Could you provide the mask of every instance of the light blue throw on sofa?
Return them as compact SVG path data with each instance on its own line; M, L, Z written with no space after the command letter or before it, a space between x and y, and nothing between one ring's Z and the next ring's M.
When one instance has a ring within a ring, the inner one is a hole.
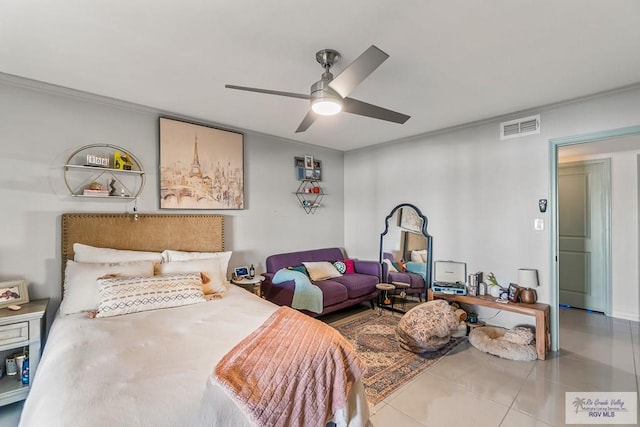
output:
M293 280L295 284L294 292L291 307L297 309L303 309L317 313L321 313L323 309L323 299L322 290L312 283L307 275L298 271L283 268L276 272L272 279L272 284L277 284Z
M407 262L405 265L406 271L413 273L420 274L426 282L426 263L414 262Z

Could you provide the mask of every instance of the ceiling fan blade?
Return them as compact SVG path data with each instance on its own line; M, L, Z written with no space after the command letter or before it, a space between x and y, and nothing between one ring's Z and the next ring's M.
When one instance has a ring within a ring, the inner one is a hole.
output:
M343 111L355 114L392 122L396 123L403 124L410 118L410 116L397 112L370 104L351 98L345 98L343 102Z
M344 98L346 97L366 78L390 56L373 45L372 45L349 65L337 76L329 83L330 87L337 92Z
M249 87L230 85L226 84L225 87L231 89L241 90L260 93L290 97L308 100L310 99L310 95L302 94L270 90Z
M317 117L315 113L311 110L310 109L296 130L295 133L300 133L305 131L313 124Z

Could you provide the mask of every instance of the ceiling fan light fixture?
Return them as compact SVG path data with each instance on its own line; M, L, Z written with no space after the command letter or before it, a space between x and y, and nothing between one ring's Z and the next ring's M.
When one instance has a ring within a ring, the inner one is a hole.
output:
M342 103L340 100L331 98L320 98L313 101L311 107L313 111L317 114L325 116L329 116L337 114L342 111Z

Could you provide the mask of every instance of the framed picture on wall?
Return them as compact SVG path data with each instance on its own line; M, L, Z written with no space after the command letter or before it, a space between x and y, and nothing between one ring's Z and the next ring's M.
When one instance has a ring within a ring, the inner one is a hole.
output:
M422 219L415 210L411 208L403 207L400 212L400 217L399 226L403 229L413 232L419 233L422 229Z
M314 164L313 160L313 156L307 155L304 156L305 164L305 168L308 169L313 169L313 164Z
M221 129L206 125L187 122L163 117L159 118L160 132L160 209L244 209L244 166L243 162L244 137L242 133Z

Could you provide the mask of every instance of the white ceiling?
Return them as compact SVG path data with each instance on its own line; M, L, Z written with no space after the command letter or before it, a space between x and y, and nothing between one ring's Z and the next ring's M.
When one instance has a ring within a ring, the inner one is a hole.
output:
M640 79L640 0L458 0L454 1L416 0L327 0L321 1L293 0L180 0L3 0L0 4L0 72L145 105L179 115L231 127L242 128L346 151L638 83ZM351 97L413 116L403 125L347 114L320 118L304 133L293 133L309 108L305 100L224 89L225 83L306 94L323 71L315 60L315 52L326 47L338 50L343 57L333 70L335 75L373 43L391 56L358 87Z

